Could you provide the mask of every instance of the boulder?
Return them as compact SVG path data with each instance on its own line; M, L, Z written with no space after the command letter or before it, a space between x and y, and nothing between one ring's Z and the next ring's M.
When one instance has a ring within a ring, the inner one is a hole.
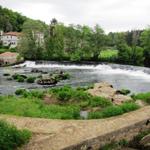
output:
M129 96L126 96L121 94L117 94L113 96L112 101L114 104L119 105L125 102L130 101L133 99Z
M100 82L102 83L97 83L95 84L93 89L88 89L87 92L91 94L93 96L98 96L106 98L112 101L114 104L119 105L127 101L129 101L133 99L129 96L123 95L124 94L119 94L116 89L113 88L113 86L105 82Z
M145 146L145 149L150 149L150 134L149 134L145 136L140 140L140 146L141 144L144 148Z
M114 89L112 85L109 84L104 82L105 83L101 82L103 83L97 83L95 84L93 89L89 89L88 92L89 93L93 96L99 96L110 99L116 94L116 90Z

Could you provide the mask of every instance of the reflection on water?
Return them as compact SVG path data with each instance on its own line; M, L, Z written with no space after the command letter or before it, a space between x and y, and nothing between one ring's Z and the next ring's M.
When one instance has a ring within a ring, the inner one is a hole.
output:
M149 68L139 67L130 66L126 65L110 64L84 64L80 65L67 63L47 62L43 61L45 62L37 63L28 61L24 63L19 66L27 66L23 68L11 68L13 67L5 68L0 68L0 93L5 94L10 94L19 88L26 88L30 89L35 88L42 88L44 87L36 84L36 83L32 84L22 83L18 83L14 81L8 81L7 82L6 77L3 77L3 73L8 73L12 74L16 72L31 75L31 69L34 68L38 68L44 71L52 72L56 70L63 70L68 72L71 74L71 78L69 80L63 81L62 81L56 85L58 86L62 86L60 85L68 84L74 86L81 86L90 85L88 84L104 81L108 82L114 85L115 88L120 89L125 88L130 89L133 93L138 92L143 92L150 91L150 70ZM35 74L33 75L37 75L39 74Z

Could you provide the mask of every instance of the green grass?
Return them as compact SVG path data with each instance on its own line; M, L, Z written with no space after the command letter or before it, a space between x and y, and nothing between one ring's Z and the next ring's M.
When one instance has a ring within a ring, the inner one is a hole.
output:
M89 115L89 119L98 119L110 117L114 116L121 115L124 113L128 112L133 111L139 108L140 107L136 104L132 102L128 102L126 103L125 103L119 106L111 106L107 107L101 111L94 112L90 112Z
M150 92L146 92L148 93L140 93L136 95L133 95L133 98L136 100L142 100L149 104L150 104Z
M6 96L0 98L0 113L5 114L16 115L18 116L33 117L47 118L54 119L77 119L80 117L79 112L80 114L80 109L78 106L72 105L60 106L62 105L45 105L42 100L41 100L37 98L27 98L12 96Z
M14 150L23 145L29 142L29 140L31 137L31 132L27 130L19 130L14 126L9 124L4 121L0 120L0 150Z
M101 60L108 61L112 61L116 59L117 59L118 55L118 50L106 49L108 50L104 50L100 52L99 60L100 59Z
M0 113L5 114L15 115L29 117L38 117L42 118L59 119L81 119L80 116L80 111L83 110L93 110L94 107L98 108L99 111L94 112L90 111L88 119L96 119L105 118L118 115L135 110L139 108L140 107L133 102L128 102L123 104L119 106L114 106L110 100L106 99L107 98L93 96L87 93L84 89L80 88L74 89L76 88L72 88L69 86L63 86L65 87L57 88L53 88L46 90L31 90L19 89L14 93L18 96L0 96ZM45 104L43 99L45 95L50 94L56 101L55 106L54 104L50 104L50 105Z

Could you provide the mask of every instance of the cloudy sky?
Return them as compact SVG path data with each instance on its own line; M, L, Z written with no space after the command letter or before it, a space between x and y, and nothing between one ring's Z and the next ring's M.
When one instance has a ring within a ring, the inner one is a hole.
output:
M93 25L98 24L100 25L104 28L106 32L111 31L121 31L135 29L141 29L147 27L150 23L150 0L0 0L0 5L12 9L21 13L22 14L34 19L39 19L44 21L47 23L49 23L51 19L55 17L57 20L66 24L85 24L91 26L95 26Z

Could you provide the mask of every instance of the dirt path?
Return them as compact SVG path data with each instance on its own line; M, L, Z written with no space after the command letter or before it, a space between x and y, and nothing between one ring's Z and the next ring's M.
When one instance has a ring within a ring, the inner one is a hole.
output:
M106 119L94 120L58 120L42 119L36 118L20 117L4 115L0 115L0 119L4 119L14 124L19 128L26 128L32 131L33 133L33 137L29 144L22 149L27 150L58 150L66 148L72 145L74 145L83 142L81 141L85 141L116 131L114 130L119 130L126 127L134 125L139 122L150 119L150 106L146 106L136 111L132 112L119 116Z

